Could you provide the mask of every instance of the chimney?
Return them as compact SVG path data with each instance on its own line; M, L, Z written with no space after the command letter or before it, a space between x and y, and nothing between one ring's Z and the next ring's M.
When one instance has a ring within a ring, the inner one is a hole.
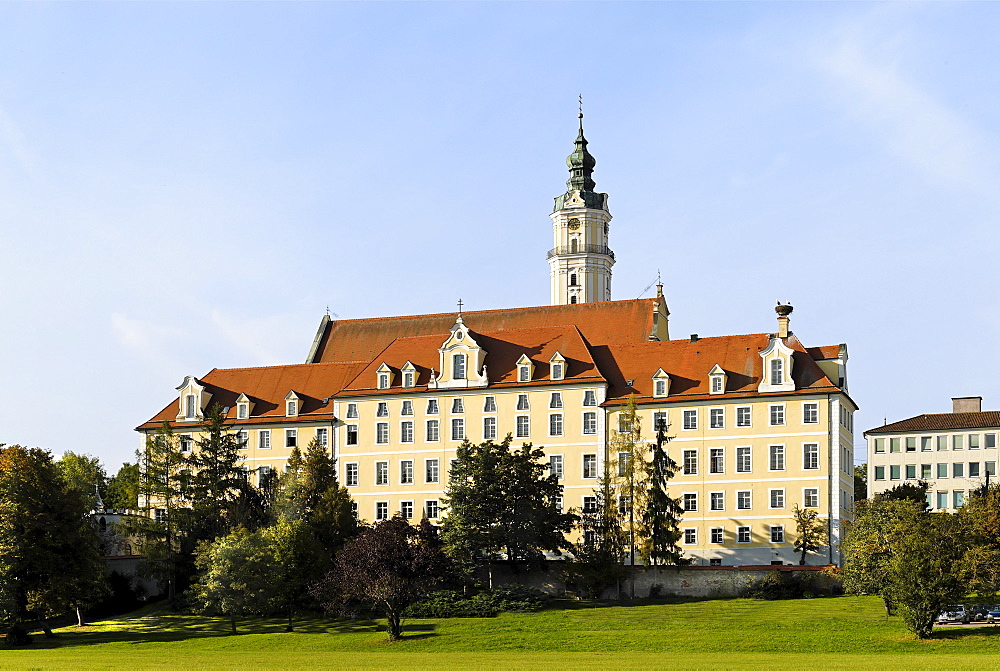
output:
M972 397L952 397L953 407L953 413L982 412L982 397L976 396Z
M690 337L690 342L693 343L698 342L699 338L698 334L691 334Z
M793 307L789 304L782 305L779 300L775 310L778 315L777 322L778 320L778 337L783 339L789 337L789 324L790 320L788 315L793 311Z

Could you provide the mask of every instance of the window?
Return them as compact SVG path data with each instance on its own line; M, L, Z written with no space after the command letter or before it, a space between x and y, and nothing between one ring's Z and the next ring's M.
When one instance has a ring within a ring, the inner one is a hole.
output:
M618 513L620 517L624 518L628 516L631 505L630 496L620 496L618 499Z
M497 427L497 417L485 417L483 421L483 436L484 440L491 440L496 439L497 435L496 429Z
M435 483L439 482L439 460L435 458L436 459L425 459L425 483Z
M244 450L248 449L249 440L249 436L248 431L244 430L239 430L236 435L239 449Z
M936 477L940 479L947 478L948 476L948 463L937 463L937 473Z
M724 428L725 424L724 419L724 409L720 408L712 408L710 411L710 428Z
M375 485L389 485L389 461L379 461L375 462L376 478Z
M819 421L819 403L803 403L803 424L817 424Z
M249 415L249 407L247 403L239 403L237 407L237 415L238 419L247 419Z
M317 445L324 447L328 446L328 429L321 427L316 429L316 441Z
M488 412L490 413L497 412L497 409L494 396L486 396L484 403L484 412Z
M724 492L711 492L710 495L710 510L717 511L721 511L725 509L724 502Z
M724 466L724 448L710 448L710 473L717 474L725 473Z
M166 509L162 508L157 508L154 510L155 522L160 523L164 523L166 520Z
M414 425L413 421L402 421L400 427L400 441L404 443L412 443L414 439Z
M358 438L359 440L358 431L358 425L354 424L351 424L346 426L346 445L358 445Z
M937 451L947 451L948 447L947 436L937 436Z
M348 403L346 417L349 419L354 418L354 419L358 418L358 410L357 403Z
M596 395L594 390L585 390L584 397L583 406L596 406Z
M980 449L980 438L979 434L968 434L968 449Z
M683 429L688 430L697 429L697 410L683 410Z
M285 443L287 448L293 448L297 446L297 429L285 429Z
M948 496L948 492L937 492L937 509L944 509L948 508L949 497Z
M881 438L876 438L874 442L874 451L877 453L885 453L885 439Z
M968 462L968 478L976 478L980 477L980 462Z
M461 418L451 419L451 440L465 440L464 419Z
M885 466L875 466L875 475L874 480L885 480Z
M435 442L439 441L439 420L427 420L426 425L426 442Z
M899 465L890 465L890 480L899 480L901 477L901 470Z
M696 512L698 508L697 493L685 493L683 496L683 500L682 507L685 512Z
M378 402L377 408L376 417L389 417L388 402Z
M578 286L577 279L577 274L575 273L571 273L570 276L570 286ZM574 246L575 248L575 243Z
M697 544L697 530L689 528L684 530L684 544Z
M632 429L632 423L631 418L624 413L620 413L617 415L618 419L618 433L622 434L629 433Z
M653 431L666 431L668 427L668 418L667 411L657 411L653 413Z
M960 435L954 435L952 438L952 450L963 450L964 437Z
M388 519L388 502L375 502L376 510L375 514L376 520L380 521Z
M769 492L769 508L784 508L785 489L771 489Z
M429 414L439 414L439 407L437 399L428 399L428 403L426 413Z
M905 467L905 475L906 479L916 479L916 464L907 464Z
M455 414L460 414L464 413L464 404L463 399L459 397L460 398L454 398L453 401L451 412Z
M290 400L286 402L286 416L297 416L297 402L294 400Z
M964 463L960 462L952 463L952 477L956 478L960 478L964 477Z
M711 393L716 394L723 393L723 377L718 375L711 377Z
M772 445L769 449L770 456L769 467L770 471L780 471L785 469L784 456L784 446L780 445Z
M530 365L518 365L518 381L523 382L530 381Z
M785 409L783 405L770 405L769 410L770 426L785 426L785 418L784 413Z
M560 363L553 363L551 366L551 380L563 380L563 365Z
M403 373L403 387L414 387L414 373L408 371Z
M597 421L596 412L585 412L583 415L583 433L588 435L597 433Z
M259 431L258 438L258 447L261 449L268 449L271 447L270 442L270 430L266 429Z
M376 444L385 444L389 443L389 424L386 422L380 422L376 424Z
M751 528L748 526L739 526L737 529L737 543L747 543L751 542Z
M715 527L710 529L710 543L715 544L722 544L724 541L724 531L722 527Z
M964 506L964 491L953 491L953 508L959 508Z
M551 394L549 408L552 409L559 409L563 408L563 400L562 402L561 392L552 392Z
M390 377L388 373L380 373L378 376L378 389L386 389L389 387L389 383Z
M985 473L990 476L996 476L996 461L986 461L985 464Z
M345 466L345 481L347 486L357 486L359 482L359 463L347 463Z
M803 444L803 468L808 470L819 469L819 444Z
M627 475L629 469L630 459L631 455L627 452L619 452L617 459L617 468L618 476L621 477Z
M449 481L453 480L456 476L457 470L459 465L459 461L457 458L453 458L450 460Z
M180 452L185 453L192 451L192 438L189 436L181 436L179 446Z
M516 417L516 437L521 438L529 437L530 433L530 421L529 416L522 415Z
M454 354L452 358L453 368L453 379L466 379L466 354Z
M697 475L698 470L697 455L697 449L689 449L683 451L683 475Z
M993 433L986 433L984 442L986 449L995 449L997 446L997 434Z
M747 446L736 448L736 471L740 473L747 473L751 472L751 447Z
M595 496L583 496L583 513L595 513L597 510L597 500Z
M784 543L784 529L783 525L772 525L770 527L771 543Z
M933 477L932 472L932 464L921 464L921 473L920 475L921 479L929 479Z
M412 401L408 400L404 400L402 403L401 412L400 411L401 416L411 416L414 414L413 411Z
M194 418L196 415L196 400L195 395L191 394L187 394L185 398L185 416L188 418Z
M736 407L736 423L737 427L751 427L751 407Z
M743 490L741 491L737 491L737 510L751 510L751 491L747 490Z
M932 438L928 436L925 436L920 438L921 446L921 451L932 451Z
M549 417L549 436L563 436L563 414L551 414Z
M516 409L519 411L525 411L530 409L529 402L527 394L518 394Z
M437 519L439 516L439 504L438 500L427 500L425 503L425 515L427 519Z
M807 508L814 508L819 507L819 488L807 488L803 490L803 506Z
M667 391L666 380L659 379L661 380L655 380L654 385L654 396L659 397L663 397L667 395Z
M779 358L771 359L770 366L770 385L781 385L783 382L783 360Z
M563 480L563 459L562 455L550 455L549 460L549 464L550 474L556 476L558 480Z
M413 484L413 460L402 460L400 463L400 484Z
M403 518L408 520L413 518L413 501L401 501L400 504L400 513Z
M247 466L242 466L238 471L238 477L245 483L249 482L249 470Z
M583 457L583 478L597 478L597 454L585 454Z
M890 438L890 452L895 453L899 453L901 450L901 439L897 437L895 438Z

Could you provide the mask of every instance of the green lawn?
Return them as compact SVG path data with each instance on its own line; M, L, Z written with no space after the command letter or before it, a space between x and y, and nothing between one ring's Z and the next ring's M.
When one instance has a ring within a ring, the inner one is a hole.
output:
M58 640L46 641L37 636L30 648L0 651L0 666L7 668L169 668L173 669L325 667L354 668L523 668L535 667L620 668L927 668L993 668L1000 657L1000 627L943 628L929 641L915 641L896 618L887 619L877 598L837 598L769 602L739 599L629 606L603 602L560 602L538 614L506 614L489 619L415 620L407 622L407 637L401 642L389 643L374 621L357 623L314 619L298 623L296 633L283 633L283 622L273 620L241 622L241 635L228 636L228 622L195 616L173 614L156 607L79 629L71 626L58 631Z

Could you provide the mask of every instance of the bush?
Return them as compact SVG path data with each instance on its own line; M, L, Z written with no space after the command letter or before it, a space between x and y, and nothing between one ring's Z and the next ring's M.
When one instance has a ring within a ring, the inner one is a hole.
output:
M456 617L494 617L500 612L533 612L543 609L549 597L537 589L516 585L505 585L470 596L451 590L447 590L435 592L408 607L403 614L408 617L441 618Z
M746 590L744 596L756 599L771 600L801 598L811 598L830 595L836 591L836 587L830 583L831 578L828 574L811 571L800 571L788 572L775 570L767 573L764 578L749 586Z

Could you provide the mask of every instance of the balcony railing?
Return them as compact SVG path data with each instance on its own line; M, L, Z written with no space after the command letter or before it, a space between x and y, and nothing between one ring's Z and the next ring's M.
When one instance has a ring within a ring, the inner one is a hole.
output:
M613 261L615 257L614 252L605 246L593 245L579 245L575 246L561 246L549 250L547 254L547 259L557 255L582 254L600 254L609 256Z

